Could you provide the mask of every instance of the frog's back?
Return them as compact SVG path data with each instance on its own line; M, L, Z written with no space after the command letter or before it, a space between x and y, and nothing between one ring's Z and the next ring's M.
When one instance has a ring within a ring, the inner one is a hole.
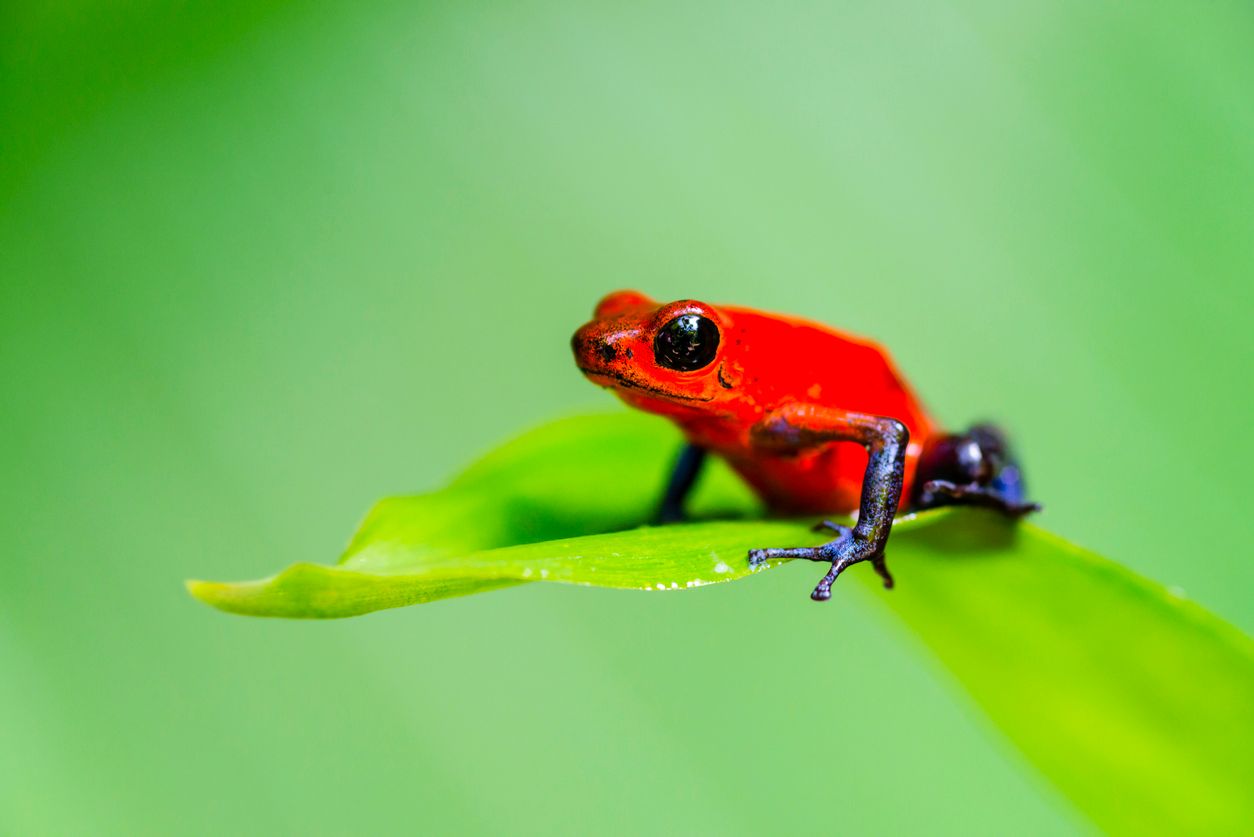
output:
M761 313L752 309L722 307L730 323L729 338L737 343L729 354L731 364L740 366L730 376L741 390L748 409L742 416L742 422L789 403L807 403L829 408L894 418L904 423L910 433L903 498L908 498L919 454L927 440L936 430L932 421L884 349L873 342L800 318ZM866 450L856 443L839 442L796 456L765 455L749 448L743 436L738 443L720 451L769 504L779 509L800 512L851 511L857 507L867 460Z
M884 349L875 342L803 319L729 307L724 309L732 323L731 339L738 342L732 355L743 367L743 387L766 411L795 400L833 408L893 417L903 421L914 435L928 435L932 424L926 412Z

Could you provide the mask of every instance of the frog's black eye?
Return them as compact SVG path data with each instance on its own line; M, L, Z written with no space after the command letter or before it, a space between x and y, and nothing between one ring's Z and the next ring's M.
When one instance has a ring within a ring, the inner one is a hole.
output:
M712 362L716 354L720 338L718 327L711 320L696 314L685 314L670 320L658 331L654 343L655 360L660 366L677 371L686 372L701 369Z

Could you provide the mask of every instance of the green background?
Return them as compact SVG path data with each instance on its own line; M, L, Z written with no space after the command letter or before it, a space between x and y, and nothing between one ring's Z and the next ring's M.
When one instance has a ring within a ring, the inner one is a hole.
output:
M212 612L182 592L184 577L255 578L298 560L333 560L374 498L435 487L471 458L522 427L572 411L613 407L573 369L566 340L600 295L619 286L803 314L883 339L937 415L954 426L992 416L1013 430L1048 528L1174 587L1249 631L1254 625L1254 567L1248 547L1254 226L1254 10L1225 3L836 4L516 3L5 3L0 16L0 729L0 833L342 833L389 829L499 833L619 831L1062 833L1086 827L1004 744L911 638L856 584L822 607L809 604L810 565L678 596L537 585L332 624L249 620Z

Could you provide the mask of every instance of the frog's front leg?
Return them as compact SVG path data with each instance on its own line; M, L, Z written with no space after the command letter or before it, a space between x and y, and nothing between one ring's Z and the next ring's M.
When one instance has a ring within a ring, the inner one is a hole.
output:
M652 520L653 524L663 524L683 521L686 517L685 502L692 490L706 458L706 449L687 442L681 450L669 479L661 502Z
M836 441L858 442L867 449L870 458L864 476L857 524L851 527L825 522L819 526L839 533L836 539L816 547L750 550L749 557L751 566L776 558L800 558L831 563L831 568L812 592L811 598L817 601L829 600L831 585L847 566L869 560L888 588L894 583L885 563L884 548L902 492L908 431L903 423L895 419L796 403L771 412L751 429L751 442L766 452L784 453L795 452Z

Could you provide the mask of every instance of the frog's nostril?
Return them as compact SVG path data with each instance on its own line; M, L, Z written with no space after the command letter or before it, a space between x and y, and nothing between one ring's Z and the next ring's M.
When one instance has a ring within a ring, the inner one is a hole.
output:
M617 354L617 350L611 343L604 341L600 341L595 349L603 362L608 363L614 360Z

